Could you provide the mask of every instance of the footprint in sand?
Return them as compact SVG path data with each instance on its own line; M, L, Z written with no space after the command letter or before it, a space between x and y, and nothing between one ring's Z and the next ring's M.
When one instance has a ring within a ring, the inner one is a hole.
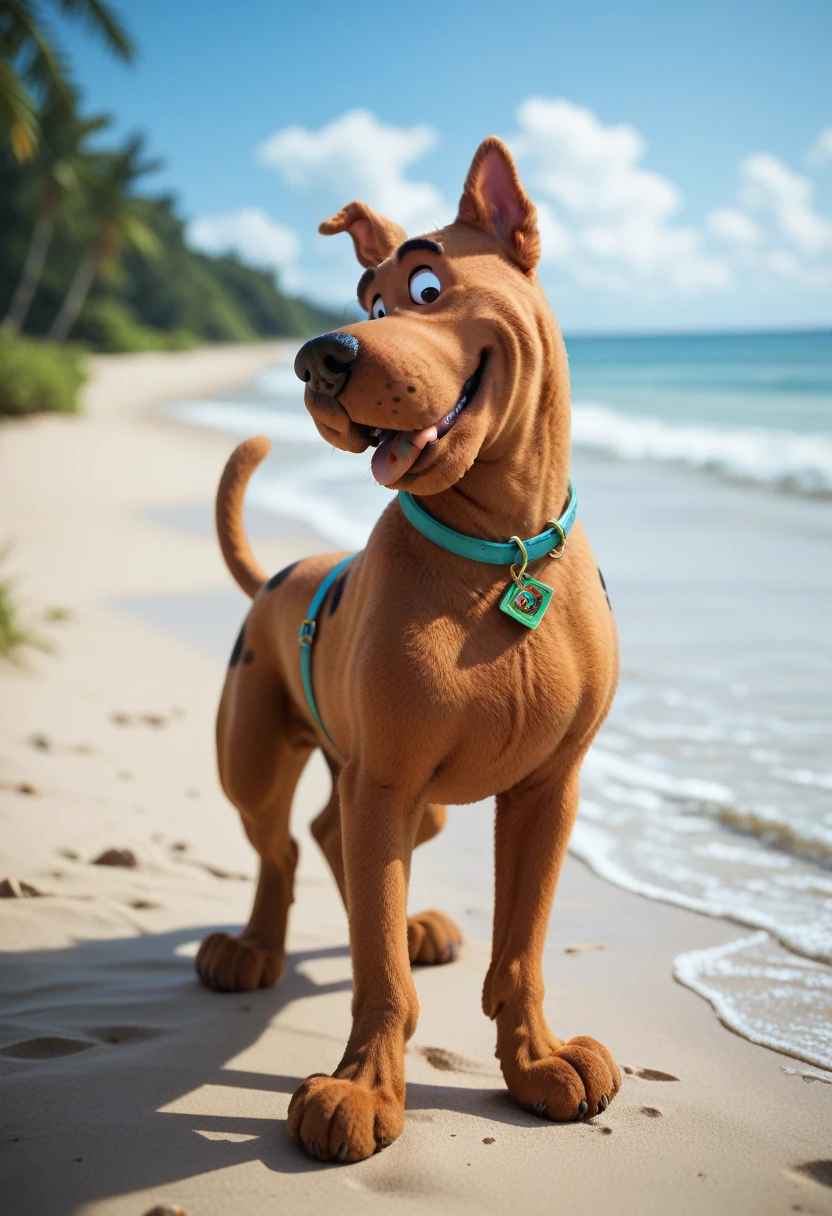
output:
M12 876L10 876L0 881L0 898L21 898L38 897L44 895L41 891L31 884Z
M98 857L93 860L92 864L98 865L129 868L134 868L139 864L135 854L129 849L110 848L101 853Z
M113 1045L139 1042L148 1040L159 1035L161 1031L155 1028L129 1025L92 1028L88 1032L102 1042Z
M113 711L110 716L110 721L114 724L120 726L128 726L141 723L156 729L165 728L169 719L164 715L157 713L150 713L130 714L123 711Z
M640 1108L642 1113L651 1118L655 1118L662 1117L662 1113L658 1108L647 1106Z
M622 1066L621 1071L629 1076L633 1076L637 1078L650 1081L671 1082L680 1082L679 1078L672 1074L658 1070L649 1068L635 1068L628 1066Z
M96 1045L91 1042L71 1039L58 1036L43 1036L22 1041L0 1049L0 1055L11 1058L33 1060L42 1060L77 1054Z
M439 1047L427 1046L419 1046L414 1050L425 1059L430 1066L440 1071L460 1073L481 1076L494 1076L492 1072L485 1071L480 1063L468 1059L451 1051Z

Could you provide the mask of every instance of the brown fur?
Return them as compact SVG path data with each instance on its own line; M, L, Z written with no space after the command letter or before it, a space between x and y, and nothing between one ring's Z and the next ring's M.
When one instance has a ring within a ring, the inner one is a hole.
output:
M399 1136L404 1122L404 1050L419 1015L410 963L451 960L460 932L441 912L405 915L411 850L442 828L446 803L467 803L496 794L494 947L483 993L483 1009L497 1024L497 1053L510 1093L521 1106L558 1121L592 1116L616 1095L621 1076L608 1050L591 1038L558 1040L543 1017L542 955L553 896L577 810L579 769L614 695L618 665L615 625L580 521L572 531L562 560L543 558L531 570L556 591L538 631L530 631L498 611L508 571L455 557L422 537L391 501L352 567L336 613L321 612L314 650L314 682L319 708L344 762L313 723L302 687L296 635L315 591L340 554L301 561L271 588L249 552L239 524L243 482L265 448L238 448L220 487L218 509L223 553L240 585L256 595L245 628L245 661L231 666L220 706L217 736L221 781L261 859L261 876L249 925L239 938L216 933L203 944L196 965L207 985L234 991L273 983L281 974L297 847L288 832L294 786L312 749L322 748L333 772L333 797L311 827L339 883L348 912L354 977L353 1026L343 1058L334 1075L310 1077L293 1096L288 1117L291 1134L317 1159L360 1160ZM453 405L484 350L489 354L478 394L448 435L429 447L395 486L424 496L429 512L459 531L493 540L535 535L566 507L570 457L569 382L564 342L534 272L539 246L535 213L504 145L489 138L476 153L455 224L433 235L445 252L392 255L404 234L358 203L329 222L329 231L351 230L363 266L379 258L367 295L383 294L388 316L344 328L360 342L360 353L338 398L307 390L306 403L322 434L343 449L365 451L370 427L427 427ZM439 300L415 306L408 293L408 273L425 263L443 283Z

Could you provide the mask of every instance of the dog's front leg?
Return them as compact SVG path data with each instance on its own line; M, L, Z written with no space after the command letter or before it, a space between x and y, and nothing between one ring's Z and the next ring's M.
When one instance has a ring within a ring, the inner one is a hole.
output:
M594 1039L582 1036L563 1043L550 1030L543 1013L544 990L542 960L553 896L577 812L581 755L557 759L513 789L498 797L495 837L495 912L492 960L483 990L483 1011L497 1022L497 1054L511 1096L523 1107L554 1121L567 1121L591 1117L606 1107L620 1087L620 1073L609 1051Z
M410 860L423 803L417 793L408 794L373 779L348 763L340 778L342 836L354 985L352 1031L343 1058L333 1076L315 1075L308 1078L293 1095L287 1120L292 1137L317 1159L353 1162L364 1159L399 1136L403 1128L405 1091L404 1070L405 1045L417 1026L418 1004L409 963L406 913Z

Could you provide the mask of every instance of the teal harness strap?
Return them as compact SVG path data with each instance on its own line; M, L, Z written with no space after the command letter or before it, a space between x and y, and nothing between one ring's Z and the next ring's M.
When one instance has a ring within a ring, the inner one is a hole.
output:
M531 562L546 555L564 542L574 524L577 512L577 494L574 484L570 479L568 504L562 516L547 530L524 542L525 555L515 542L499 543L486 541L457 532L441 523L428 513L410 493L401 490L398 495L399 503L404 514L411 524L427 538L441 547L459 556L483 563L508 566L524 561Z
M302 680L309 707L316 721L336 751L337 747L325 726L318 711L314 695L312 680L312 646L316 632L317 616L328 592L340 574L359 554L353 553L338 563L328 574L318 588L309 607L307 616L302 622L298 637Z

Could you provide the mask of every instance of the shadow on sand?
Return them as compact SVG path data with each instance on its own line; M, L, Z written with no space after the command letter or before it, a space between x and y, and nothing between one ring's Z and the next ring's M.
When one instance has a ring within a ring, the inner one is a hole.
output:
M318 985L304 971L306 964L349 958L346 944L289 955L285 977L276 988L247 994L214 994L201 987L183 950L216 926L115 940L83 942L66 949L0 956L3 1016L0 1025L0 1175L7 1216L69 1213L82 1203L149 1188L168 1187L178 1180L258 1159L271 1171L294 1174L337 1168L310 1160L291 1142L284 1123L288 1098L303 1078L299 1075L253 1072L227 1065L261 1038L277 1015L295 1002L351 989L348 978ZM503 1089L409 1083L407 1113L440 1109L531 1128L544 1126L514 1106ZM201 1115L164 1109L201 1089L197 1107L215 1112ZM327 1038L298 1020L290 1034Z

